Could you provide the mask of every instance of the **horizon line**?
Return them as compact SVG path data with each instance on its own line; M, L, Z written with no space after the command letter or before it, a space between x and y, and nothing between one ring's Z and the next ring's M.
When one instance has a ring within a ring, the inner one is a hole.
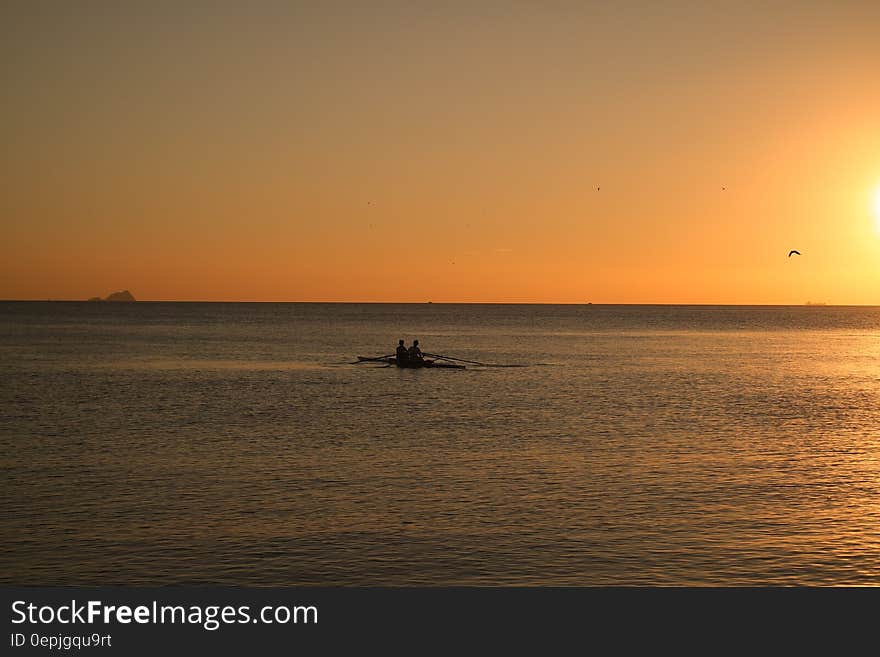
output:
M86 299L0 299L0 303L83 303L99 305L108 305L150 303L231 303L254 304L304 304L345 305L524 305L544 306L559 305L585 306L589 305L602 306L706 306L757 307L879 307L880 303L837 303L815 302L791 303L730 303L708 302L580 302L494 301L342 301L240 300L193 300L157 299L126 301L90 301Z

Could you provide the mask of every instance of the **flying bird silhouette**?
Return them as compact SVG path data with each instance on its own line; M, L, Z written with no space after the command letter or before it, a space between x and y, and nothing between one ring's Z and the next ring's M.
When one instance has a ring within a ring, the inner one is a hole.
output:
M791 250L788 255L789 259L792 255L801 255L801 253L799 251L795 250Z

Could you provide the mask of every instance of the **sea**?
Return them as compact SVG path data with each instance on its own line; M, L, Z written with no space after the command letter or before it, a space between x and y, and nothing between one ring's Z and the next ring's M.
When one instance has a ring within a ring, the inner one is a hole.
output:
M725 306L2 302L0 306L0 540L0 582L6 585L545 586L797 586L880 585L880 307L792 306ZM420 341L423 351L478 362L463 369L400 369L355 358L392 354L399 339Z

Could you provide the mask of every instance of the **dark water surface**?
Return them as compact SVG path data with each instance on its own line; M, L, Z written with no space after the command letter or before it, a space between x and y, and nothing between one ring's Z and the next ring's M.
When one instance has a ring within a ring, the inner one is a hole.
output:
M0 581L7 584L437 584L591 585L596 584L880 584L880 308L311 304L43 303L0 303L0 443L2 450ZM527 367L412 370L345 364L358 355L390 354L400 338L419 338L425 351Z

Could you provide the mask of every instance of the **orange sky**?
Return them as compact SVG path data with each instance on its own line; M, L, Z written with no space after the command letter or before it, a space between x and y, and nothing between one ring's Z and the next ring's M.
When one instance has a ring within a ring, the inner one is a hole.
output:
M511 1L492 3L376 3L321 3L322 8L291 8L288 3L216 3L211 10L95 2L75 11L64 3L5 2L0 10L2 89L0 299L81 299L126 288L143 300L592 302L597 303L880 303L880 210L873 207L880 181L880 8L879 2L580 3Z

